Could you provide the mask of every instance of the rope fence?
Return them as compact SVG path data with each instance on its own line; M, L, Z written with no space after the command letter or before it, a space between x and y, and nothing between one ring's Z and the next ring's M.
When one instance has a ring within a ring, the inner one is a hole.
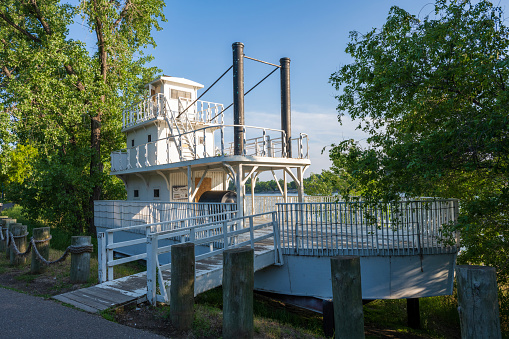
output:
M31 273L42 273L44 267L64 262L71 253L72 255L70 279L72 283L87 282L90 274L90 254L94 250L90 236L72 236L71 245L67 247L62 255L57 260L49 260L49 243L52 238L49 227L39 228L34 228L32 237L27 241L28 232L26 226L16 223L16 219L0 219L0 247L6 254L8 260L10 257L10 264L15 266L25 264L28 256L32 254Z
M48 242L52 239L51 235L49 238L41 240L35 240L32 236L28 244L28 249L24 252L20 252L14 240L16 238L21 238L26 237L28 233L19 236L15 236L9 231L10 239L9 244L6 246L10 246L16 256L22 257L26 257L30 254L32 249L34 250L37 259L44 264L48 266L54 264L63 262L67 258L69 254L93 253L93 245L80 245L82 246L72 245L68 246L61 257L55 260L51 261L46 260L39 252L36 246L37 243L43 243ZM2 240L5 238L2 234Z

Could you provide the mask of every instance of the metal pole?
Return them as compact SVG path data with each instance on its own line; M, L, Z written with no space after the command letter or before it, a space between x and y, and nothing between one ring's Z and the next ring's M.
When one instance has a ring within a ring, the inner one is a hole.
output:
M290 85L290 58L281 58L280 61L281 69L280 67L281 87L281 129L286 132L286 155L289 159L292 157L291 142L291 108Z
M234 111L233 113L234 117L234 125L244 125L244 54L243 50L244 46L240 41L232 44L233 54L233 71ZM241 126L234 126L234 155L243 155L244 144L243 127Z

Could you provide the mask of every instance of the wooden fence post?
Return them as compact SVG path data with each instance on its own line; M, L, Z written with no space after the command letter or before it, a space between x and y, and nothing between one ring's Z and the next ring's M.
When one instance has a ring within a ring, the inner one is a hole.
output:
M496 271L494 267L462 265L456 267L457 290L458 296L458 309L460 320L461 334L461 338L501 338L501 331L499 314L498 293L496 278Z
M179 330L184 331L191 329L194 318L194 294L195 272L195 248L194 243L183 243L171 246L171 273L170 298L170 318L173 326Z
M71 266L70 277L71 283L80 283L85 282L89 279L90 273L90 253L88 252L77 254L71 253ZM72 236L71 241L71 246L82 246L91 245L91 236Z
M419 329L420 327L420 315L419 298L407 298L407 318L408 326L414 329Z
M14 237L14 242L19 252L25 252L27 244L27 226L17 223L10 225L10 230ZM10 264L16 266L21 265L26 263L26 257L17 256L14 250L12 244L10 247Z
M365 338L364 331L364 323L361 282L360 259L358 256L341 256L331 258L331 272L333 300L335 331L335 338Z
M254 277L254 249L244 247L235 249L227 250L223 251L223 338L227 339L234 338L253 338L254 323L253 320L253 299Z
M0 252L5 250L5 233L6 235L5 228L5 220L8 219L8 216L0 216L0 232L2 232L2 236L4 237L4 241L0 241Z
M37 250L42 257L47 260L49 259L50 241L50 227L45 227L41 228L33 228L33 239L37 241L38 240L46 240L46 241L38 243L36 241L35 246ZM36 254L34 249L32 249L31 266L31 273L36 274L44 272L46 268L46 265L39 261Z
M6 245L10 242L9 235L10 229L10 225L16 223L16 219L5 219L4 222L4 235L6 235L4 246L5 255L6 259L9 259L10 257L10 248Z
M106 244L106 240L105 233L101 232L100 231L97 235L98 247L98 282L101 283L107 281L107 277Z

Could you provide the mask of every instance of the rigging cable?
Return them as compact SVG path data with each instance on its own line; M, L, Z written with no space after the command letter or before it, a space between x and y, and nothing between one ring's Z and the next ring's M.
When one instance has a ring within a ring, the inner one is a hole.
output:
M273 70L261 80L247 91L247 92L244 93L244 97L245 96L249 93L265 80L277 70L280 66L275 65L273 65L277 67ZM213 117L210 120L216 119L215 118L224 112L228 109L234 104L232 103L224 109Z
M202 97L214 86L217 82L233 68L233 65L232 65L211 85L193 102L176 117L177 119L184 113L192 106Z

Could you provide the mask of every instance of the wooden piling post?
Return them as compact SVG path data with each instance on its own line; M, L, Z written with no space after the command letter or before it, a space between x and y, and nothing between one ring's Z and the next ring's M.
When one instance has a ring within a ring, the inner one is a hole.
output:
M35 247L36 245L37 250L42 257L47 260L49 259L50 241L49 243L50 233L50 227L45 227L41 228L33 228L33 239L37 241L37 240L46 240L48 241L37 243L36 241ZM32 249L31 269L31 273L34 274L42 273L45 270L46 266L38 259L34 249Z
M3 220L4 225L3 229L5 238L4 247L5 255L6 259L9 259L10 257L10 251L9 246L7 246L10 240L9 237L10 225L16 223L16 219L4 219L4 222Z
M14 237L14 242L19 252L25 252L27 247L27 226L17 223L10 225L10 231ZM12 244L10 247L10 264L16 266L21 265L26 263L26 257L17 256L14 250Z
M70 277L71 283L82 283L88 281L90 274L90 256L92 255L88 252L76 254L71 253L71 268ZM84 246L91 245L91 236L72 236L71 241L71 246Z
M335 331L335 338L365 338L364 331L364 323L361 282L360 259L358 256L341 256L331 258L331 272L333 300Z
M456 267L457 290L458 296L458 309L460 320L461 334L461 338L501 338L501 331L499 314L498 293L496 278L496 271L494 267L480 266L462 265Z
M253 331L254 327L253 316L253 299L254 277L254 249L245 247L223 251L223 338L227 339L234 338L253 338Z
M419 302L419 298L408 298L407 301L407 318L408 326L411 328L415 329L419 329L420 327L420 313Z
M323 316L322 321L322 325L324 333L326 337L332 337L334 334L334 313L333 304L332 300L323 300L322 303L322 314Z
M5 239L6 235L5 228L5 220L8 219L8 216L0 216L0 232L2 232L2 234L4 241L0 241L0 252L5 250Z
M194 293L195 271L195 248L194 243L183 243L171 246L171 273L170 298L170 318L173 326L177 329L183 331L191 329L194 318Z

